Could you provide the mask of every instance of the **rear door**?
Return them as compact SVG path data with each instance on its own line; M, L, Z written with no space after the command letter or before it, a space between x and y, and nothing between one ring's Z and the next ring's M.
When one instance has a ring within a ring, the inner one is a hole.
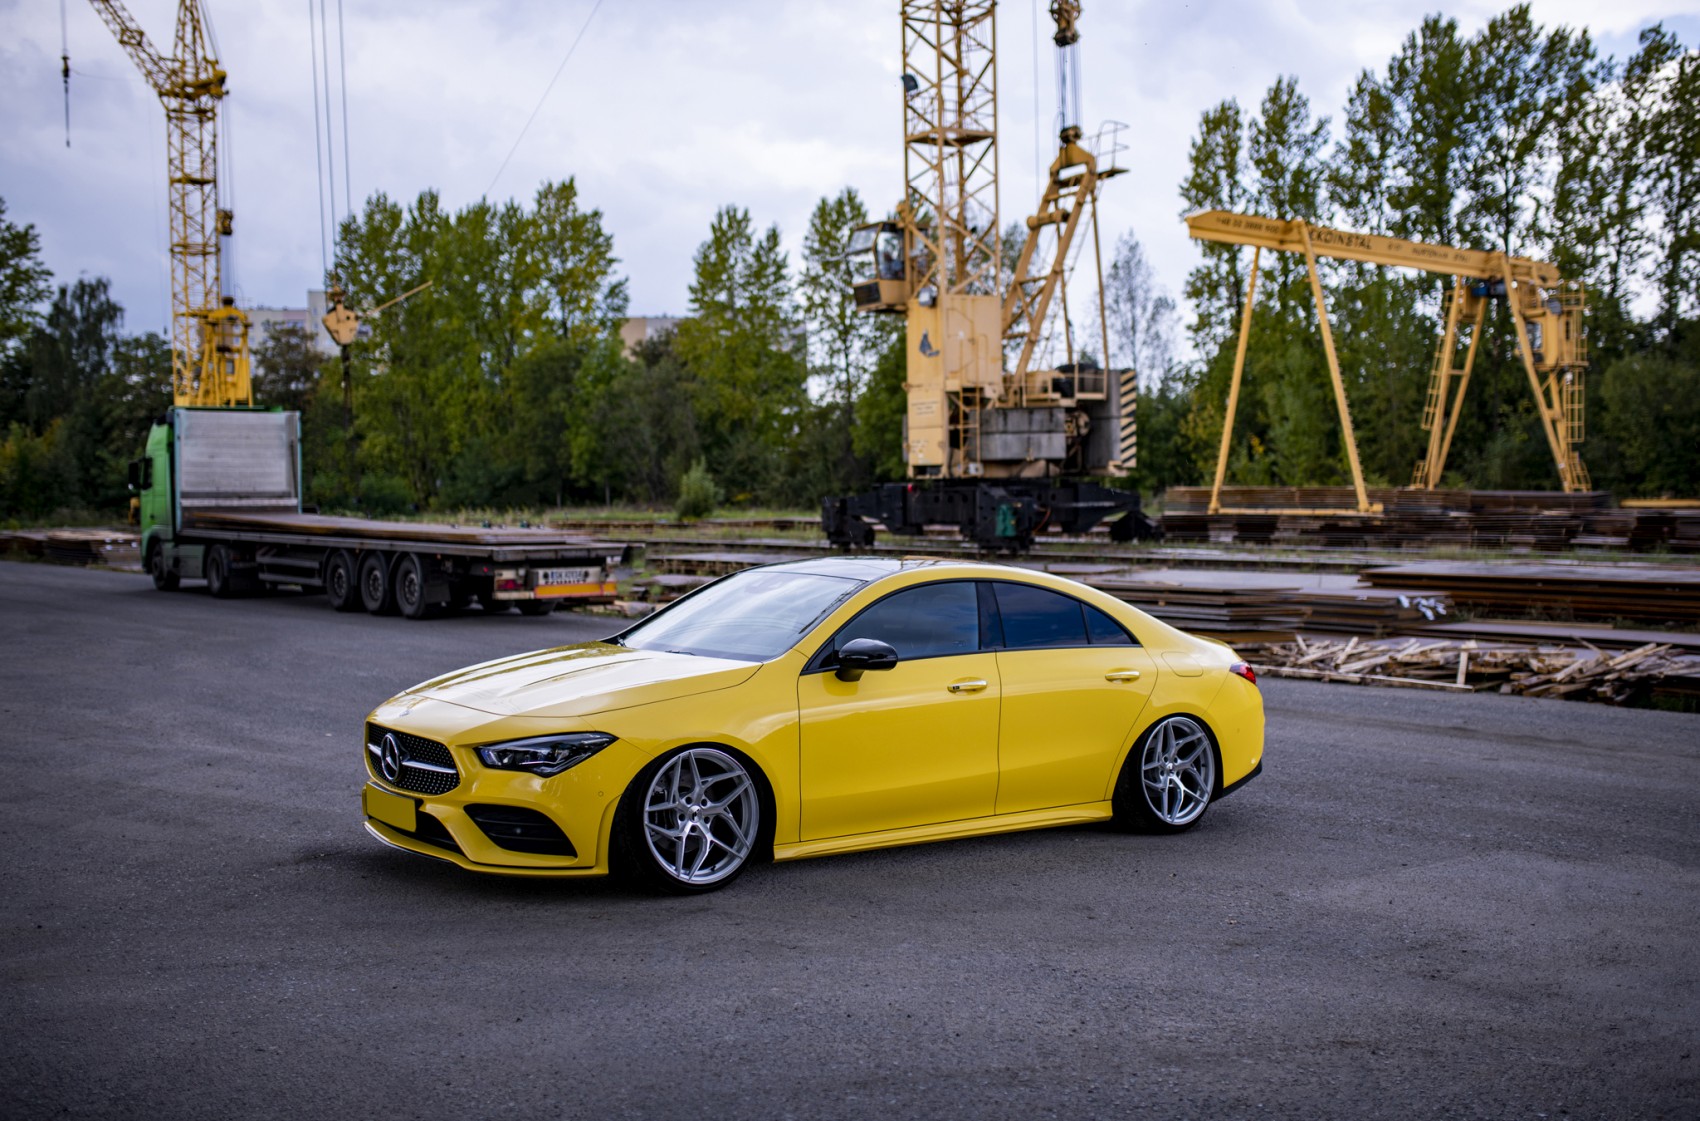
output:
M1012 582L991 582L1003 646L996 655L1002 687L999 784L995 811L1001 814L1103 800L1120 751L1151 694L1157 676L1154 662L1128 631L1102 611L1071 596L1045 588Z
M841 681L823 658L813 659L798 682L801 764L801 838L811 840L988 816L993 813L998 780L999 686L997 655L982 651L981 624L976 584L971 581L944 581L902 589L868 607L832 637L830 651L855 638L875 638L896 648L900 662L890 670L868 671L856 682Z

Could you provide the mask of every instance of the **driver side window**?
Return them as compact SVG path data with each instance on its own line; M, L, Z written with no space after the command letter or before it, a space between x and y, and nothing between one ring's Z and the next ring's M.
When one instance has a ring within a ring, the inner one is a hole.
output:
M974 653L980 649L980 612L976 586L971 580L924 585L900 591L867 608L833 637L834 652L855 638L873 638L894 646L900 660Z

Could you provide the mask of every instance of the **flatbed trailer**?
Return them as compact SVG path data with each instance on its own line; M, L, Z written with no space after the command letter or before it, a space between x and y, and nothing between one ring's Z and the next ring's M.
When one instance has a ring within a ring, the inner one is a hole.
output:
M150 433L145 456L131 465L131 483L139 494L143 562L157 589L174 590L184 579L203 580L219 598L286 586L324 592L334 609L420 617L478 601L487 611L519 607L524 614L543 614L564 603L612 602L617 592L616 568L631 561L631 547L533 527L514 528L385 521L317 514L300 508L299 417L291 412L174 408Z

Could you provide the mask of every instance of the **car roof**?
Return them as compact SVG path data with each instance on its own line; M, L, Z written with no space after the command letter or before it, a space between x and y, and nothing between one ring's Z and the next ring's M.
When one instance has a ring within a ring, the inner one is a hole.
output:
M903 572L931 568L957 570L950 574L960 577L995 578L1012 574L1031 574L1033 570L949 557L828 556L776 563L762 566L766 570L791 572L854 579L869 583Z

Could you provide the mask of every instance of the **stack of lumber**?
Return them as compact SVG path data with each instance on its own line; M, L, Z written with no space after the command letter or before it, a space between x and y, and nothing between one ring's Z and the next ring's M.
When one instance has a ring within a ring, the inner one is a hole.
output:
M1364 569L1358 575L1373 586L1413 589L1445 595L1477 612L1526 617L1532 612L1559 619L1633 620L1663 624L1700 625L1700 568L1645 564L1586 565L1431 562Z
M1207 541L1217 544L1274 544L1334 547L1472 547L1552 551L1576 546L1637 550L1665 548L1700 551L1700 507L1612 508L1606 492L1568 494L1553 492L1369 488L1369 500L1383 507L1379 514L1357 515L1355 490L1348 487L1224 487L1221 505L1230 512L1209 515L1209 487L1173 487L1165 491L1162 524L1169 541Z
M1234 585L1221 582L1207 582L1204 578L1223 574L1201 573L1185 582L1171 582L1127 574L1102 574L1085 577L1084 582L1137 607L1170 624L1199 634L1242 641L1280 641L1293 639L1303 620L1305 609L1288 599L1289 589Z
M59 529L8 531L0 534L0 548L9 548L59 564L76 565L98 564L123 567L133 567L139 564L138 540L135 533L126 530L65 528Z
M1461 691L1496 690L1501 693L1622 703L1655 690L1700 696L1700 653L1678 651L1672 643L1647 643L1622 653L1589 647L1539 646L1414 638L1363 642L1355 638L1344 641L1309 641L1299 638L1291 643L1239 648L1260 674L1346 682Z
M1414 590L1365 587L1352 575L1323 573L1162 570L1157 571L1068 574L1177 626L1234 642L1274 641L1266 636L1319 632L1375 636L1396 633L1447 617L1452 609L1448 597Z

